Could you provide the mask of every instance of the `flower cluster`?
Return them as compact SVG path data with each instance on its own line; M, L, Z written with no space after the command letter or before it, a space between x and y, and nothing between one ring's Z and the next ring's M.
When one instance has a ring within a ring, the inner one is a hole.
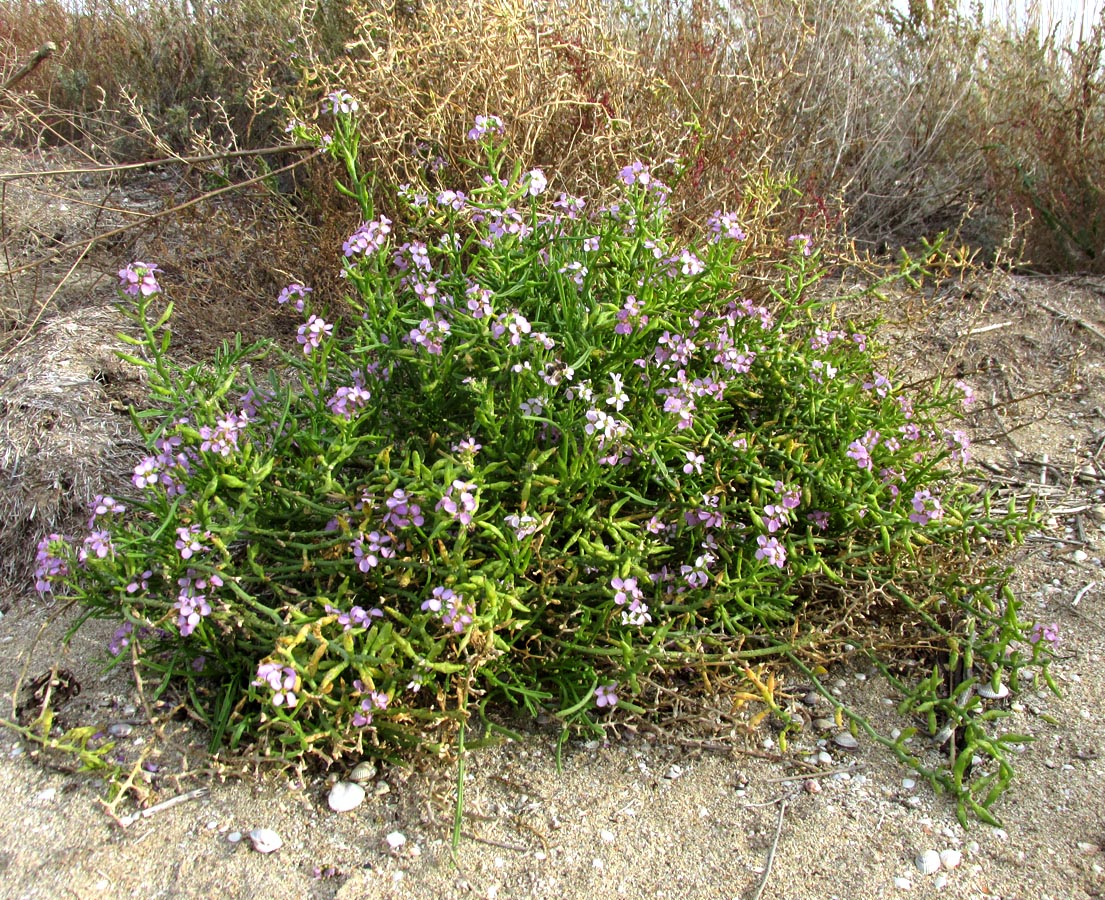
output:
M459 635L474 621L475 611L473 605L469 603L465 604L463 595L443 586L434 587L430 597L421 604L421 610L432 612L441 616L443 625Z
M381 216L379 220L365 221L343 244L343 254L348 258L358 255L369 257L373 255L384 247L391 232L391 220L386 217Z
M617 605L623 607L621 618L623 625L642 626L652 621L648 605L641 590L638 586L638 581L635 577L628 578L614 577L611 581L611 586L614 591L614 600Z
M155 275L161 269L156 265L137 261L119 270L118 274L122 290L128 295L148 297L161 291L161 289Z
M391 546L392 540L390 536L373 530L367 535L363 535L354 540L350 545L357 567L361 572L366 573L380 564L381 560L395 557L395 551Z
M216 572L204 577L198 577L196 570L189 568L184 576L178 579L179 593L173 608L178 612L177 625L182 638L191 635L202 618L209 616L212 610L208 597L208 592L223 585L223 580Z
M251 683L255 686L267 686L273 691L272 704L277 707L284 707L291 709L297 706L298 698L296 693L299 683L299 676L294 668L275 662L263 662L258 666L256 679Z
M435 507L436 510L443 510L462 526L466 528L471 525L473 516L478 506L477 491L477 485L459 480L453 481Z

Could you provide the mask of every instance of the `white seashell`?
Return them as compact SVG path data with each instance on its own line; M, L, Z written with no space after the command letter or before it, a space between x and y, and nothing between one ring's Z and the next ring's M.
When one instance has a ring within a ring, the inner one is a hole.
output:
M939 870L941 866L941 858L938 852L932 849L923 851L915 860L915 864L917 868L922 874L927 875L933 874Z
M354 809L363 803L365 799L365 789L359 784L351 782L337 782L331 789L328 796L328 806L336 812L346 812Z
M349 781L360 783L370 781L376 777L377 771L376 765L371 760L365 760L354 767L349 776Z
M953 848L940 851L939 857L941 865L947 870L951 870L957 867L962 862L962 855L959 850Z
M400 832L396 831L388 834L385 838L385 840L391 850L396 851L406 844L407 840L406 836Z
M935 878L933 880L933 886L938 890L944 889L948 882L948 876L944 871L936 874Z
M833 742L838 746L844 749L856 749L859 745L858 741L850 732L840 732L833 737Z
M902 877L894 877L893 880L894 887L900 890L911 890L913 886L910 879Z
M989 682L978 686L977 690L979 695L987 699L1002 699L1008 696L1010 692L1008 687L1000 682L996 691Z
M281 838L274 830L266 828L258 828L250 831L249 836L253 845L254 849L258 852L266 854L271 853L277 850L282 846L283 842Z

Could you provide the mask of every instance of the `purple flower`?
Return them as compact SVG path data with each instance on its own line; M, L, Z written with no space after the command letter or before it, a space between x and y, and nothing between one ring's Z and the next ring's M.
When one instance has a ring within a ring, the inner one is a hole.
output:
M694 276L702 273L705 269L705 264L694 253L689 250L684 250L680 255L678 259L682 273L687 276Z
M133 296L141 295L147 297L159 292L161 289L154 274L159 271L158 265L135 261L118 272L121 289L127 294Z
M811 525L819 530L823 531L827 530L829 523L829 515L827 511L815 510L807 514L807 519Z
M178 536L175 546L183 559L188 560L195 554L207 551L209 548L203 545L199 540L201 529L199 525L193 525L189 527L178 527L176 531ZM211 536L209 532L203 532L203 537L207 539Z
M648 606L643 593L638 586L637 578L628 578L614 577L611 581L611 586L615 592L614 600L617 605L624 607L621 618L623 625L643 626L652 620Z
M684 473L689 474L695 473L701 475L702 473L702 466L705 460L703 455L697 454L693 451L686 451L685 456L688 461L683 467Z
M298 675L293 668L273 662L259 664L256 679L251 683L256 686L267 686L274 691L272 702L275 707L285 706L290 709L297 705L298 699L295 693L298 682Z
M146 570L127 585L125 589L127 593L133 594L139 591L148 591L149 586L148 581L153 575L152 570Z
M202 441L200 450L206 452L214 452L224 457L228 457L238 449L239 431L248 424L248 419L234 415L227 415L218 420L216 427L203 426L198 430Z
M962 394L962 398L961 402L964 409L969 408L973 403L975 399L975 391L971 386L962 380L957 380L954 385Z
M466 436L462 441L452 447L452 451L461 455L474 457L482 447L475 439L470 436Z
M612 708L616 706L618 702L618 698L616 691L618 686L616 682L612 682L604 685L599 685L594 692L596 706L600 708Z
M502 121L498 116L492 115L477 115L475 118L475 126L469 131L467 136L471 140L478 140L489 134L495 134L502 135L504 132L504 126Z
M100 495L97 494L92 504L92 515L89 521L89 527L91 528L98 517L110 515L123 515L126 511L126 507L110 496Z
M306 287L297 283L293 283L283 289L277 299L278 304L282 305L293 301L298 312L303 313L305 306L305 302L308 294L312 292L312 288Z
M708 217L707 224L714 236L713 240L719 240L723 238L739 241L745 240L747 235L739 226L736 213L717 210Z
M423 602L421 606L422 610L440 614L444 625L450 628L456 633L462 633L474 620L474 607L470 604L464 604L464 597L445 587L441 586L434 588L430 598Z
M371 398L371 393L361 384L355 384L351 386L342 386L337 388L334 395L327 402L327 406L333 414L348 419L352 419L355 413L365 408Z
M788 509L781 505L768 504L764 508L764 525L769 533L773 533L789 524L790 513Z
M531 196L535 197L542 193L546 190L548 182L542 170L540 169L534 169L527 173L523 178L523 182L527 194Z
M638 160L623 168L619 174L619 178L625 185L630 186L637 184L647 187L651 180L651 175L648 168L643 163Z
M808 257L812 254L813 244L810 235L806 234L795 234L788 237L788 243L798 247L801 251L804 257Z
M355 112L360 108L358 103L346 90L337 90L330 93L326 98L330 106L330 110L333 115L337 115L341 114L348 115Z
M122 652L130 643L130 636L133 630L133 625L129 622L125 622L115 631L108 645L108 651L111 656L119 656Z
M84 541L77 557L82 564L92 557L103 559L113 554L113 548L109 531L104 530L93 531Z
M956 429L945 433L946 442L948 447L951 451L950 455L953 460L962 464L966 464L970 458L970 440L968 435L962 430Z
M851 443L846 455L855 460L858 467L864 470L872 470L872 461L870 453L879 443L881 436L877 431L869 430L862 438Z
M391 220L386 217L382 216L377 220L363 223L343 244L343 253L347 258L360 254L366 257L371 256L383 247L391 230Z
M344 612L329 604L325 604L324 609L328 615L333 615L338 623L343 626L343 631L350 631L353 627L369 628L373 626L372 618L383 618L383 612L376 607L366 611L363 607L355 605L348 612Z
M922 526L926 525L930 522L942 519L943 515L942 506L938 498L932 496L931 491L927 489L918 489L912 499L913 512L909 516L910 521Z
M451 209L458 212L465 208L467 200L467 195L462 191L454 191L450 189L440 191L436 198L438 206Z
M1033 645L1039 644L1041 640L1051 645L1053 649L1058 645L1060 639L1059 630L1059 626L1057 623L1045 624L1038 622L1034 624L1032 632L1029 639Z
M880 373L875 372L872 382L864 383L863 388L869 391L874 390L877 395L881 398L885 398L892 388L892 384L885 376Z
M389 702L388 694L377 691L373 691L361 701L360 710L353 716L352 723L355 727L363 727L373 722L373 712L386 709ZM355 683L359 685L360 681Z
M207 598L207 590L222 587L223 581L217 573L198 579L196 570L189 568L184 576L177 581L180 588L174 607L178 612L177 623L181 636L186 637L192 633L202 618L210 614L212 609Z
M374 531L366 535L362 535L350 544L358 569L365 573L378 566L382 559L394 558L395 551L389 546L392 542L391 536Z
M472 514L477 510L478 502L476 497L477 485L459 480L454 480L434 509L444 510L464 527L468 527L472 521Z
M387 510L383 518L384 525L398 529L405 528L411 525L420 526L425 522L419 505L410 503L410 496L403 490L397 488L385 502Z
M765 560L781 569L785 567L786 557L786 549L776 538L759 535L756 540L759 547L755 553L755 558L759 560Z
M304 354L308 356L321 345L321 339L332 337L333 325L327 323L320 317L312 315L304 325L299 327L297 340L303 347Z
M521 541L525 538L535 533L539 529L540 525L539 521L533 516L512 514L505 517L504 521L514 532L516 540Z
M623 305L616 315L618 322L614 329L617 334L627 335L632 333L635 325L643 329L649 323L649 317L642 314L643 304L633 295L627 295Z
M57 578L62 578L70 573L66 561L62 558L55 556L51 545L55 543L66 543L68 539L59 534L53 533L42 539L37 545L35 579L35 589L40 594L44 594L53 590L52 581Z
M408 342L420 346L432 355L442 355L444 347L444 339L451 333L451 326L448 320L436 315L433 319L423 319L417 328L412 329L404 339Z

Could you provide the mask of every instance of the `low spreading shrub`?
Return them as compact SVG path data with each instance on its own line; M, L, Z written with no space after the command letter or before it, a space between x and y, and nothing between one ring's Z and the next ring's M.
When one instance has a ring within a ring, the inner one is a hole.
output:
M1024 513L999 513L959 476L970 442L951 422L971 391L963 384L907 388L867 328L835 319L833 305L813 295L824 268L816 245L799 233L781 247L767 288L744 283L746 236L734 214L716 210L698 244L671 239L662 171L634 161L620 171L622 198L598 210L548 184L542 171L511 164L496 116L479 116L469 136L484 177L471 193L401 185L406 222L374 216L372 179L358 168L357 102L342 92L331 95L335 133L320 139L346 171L341 190L359 204L365 220L343 244L347 295L330 303L302 284L290 284L277 299L304 314L295 349L230 343L211 362L183 368L168 357L172 304L163 306L156 265L136 262L122 270L123 300L137 328L129 361L146 370L153 404L134 415L150 446L133 471L134 496L97 499L86 535L49 537L40 544L37 588L78 599L88 616L121 619L109 652L131 658L157 693L172 691L212 729L212 747L249 745L282 760L449 750L470 717L495 699L559 717L565 727L600 729L606 716L644 714L655 701L644 686L658 675L723 667L740 672L769 656L788 656L819 683L804 647L839 640L829 623L850 620L858 606L924 630L927 643L970 672L948 694L931 678L908 689L902 711L926 717L931 733L951 722L965 736L947 771L923 771L983 813L1011 775L1003 754L1012 736L991 733L995 715L971 689L979 680L1014 683L1025 663L1046 663L1048 641L1030 640L988 551L1028 523ZM916 766L906 732L886 745ZM766 693L786 729L799 725ZM879 658L888 676L905 679L892 660Z

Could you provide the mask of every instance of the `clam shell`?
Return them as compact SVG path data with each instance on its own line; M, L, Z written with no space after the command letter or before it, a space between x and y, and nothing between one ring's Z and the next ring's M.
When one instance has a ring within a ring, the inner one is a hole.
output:
M947 870L951 870L957 867L961 863L962 857L962 853L958 850L953 848L951 849L946 849L940 852L939 857L941 865Z
M258 828L250 831L249 834L254 849L258 852L266 854L271 853L279 849L283 843L282 839L274 830L266 828Z
M371 760L365 760L354 767L349 776L349 780L353 782L362 783L371 780L376 777L377 771L376 765Z
M365 790L361 785L351 782L337 782L331 789L328 796L328 806L336 812L345 812L356 808L364 802L366 794Z
M939 870L941 866L941 858L938 852L932 849L923 851L915 860L915 864L917 868L922 874L927 875L933 874Z
M844 731L837 734L832 739L835 744L841 748L850 750L858 748L859 744L858 740L849 732Z
M1010 692L1008 687L1004 683L999 683L996 691L990 683L985 683L978 686L977 690L979 695L987 699L1002 699L1008 696Z

